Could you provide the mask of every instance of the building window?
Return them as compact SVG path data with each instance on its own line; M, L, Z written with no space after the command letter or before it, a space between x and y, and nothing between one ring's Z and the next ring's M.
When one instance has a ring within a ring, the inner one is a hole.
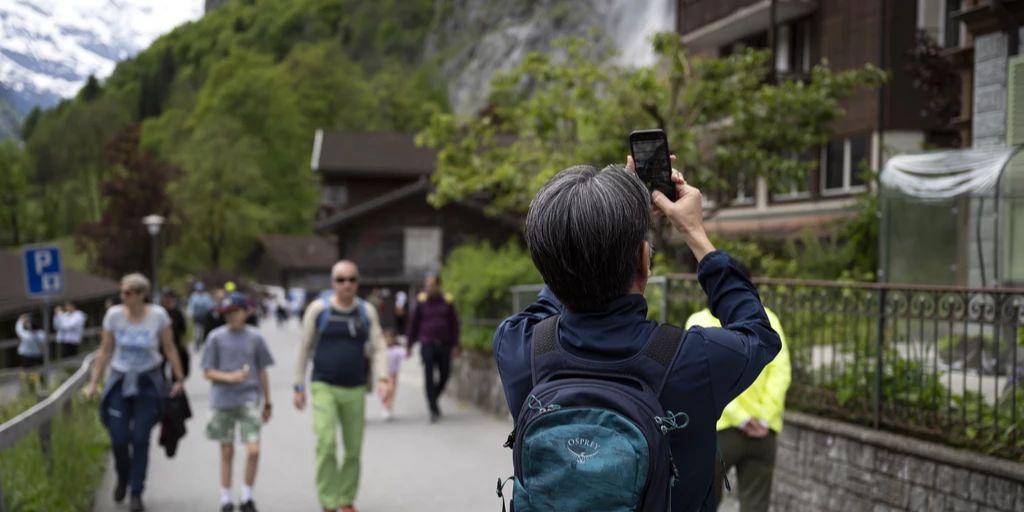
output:
M860 187L866 185L866 175L869 171L868 164L869 152L868 139L867 135L863 135L854 136L849 139L850 169L850 185L853 187Z
M756 177L752 178L747 178L749 177L741 175L738 177L737 194L732 203L733 206L746 206L753 205L756 200Z
M809 73L812 67L811 54L811 26L809 18L793 23L791 42L791 61L793 64L793 71L798 73L805 74Z
M345 207L348 203L348 190L346 185L342 184L323 184L321 188L321 204L338 208Z
M845 148L845 140L841 139L837 140L830 140L824 149L823 162L825 171L824 182L824 190L843 189L844 185L845 160L844 156Z
M407 276L421 277L428 272L437 272L441 269L442 249L442 231L440 227L406 227L404 231L404 271Z
M917 28L928 33L935 42L947 48L959 47L961 43L961 22L953 16L961 10L964 4L963 0L917 0Z
M852 136L848 138L830 140L822 150L821 158L822 180L822 190L825 195L845 194L862 190L866 186L865 174L870 150L869 145L868 134Z
M779 25L776 31L777 43L776 41L775 68L777 72L784 73L788 73L793 71L792 63L794 62L792 52L793 48L792 41L792 29L791 25Z
M950 48L959 47L961 40L960 22L953 17L961 8L962 0L946 0L944 26L944 46Z
M787 178L775 177L769 181L771 198L772 202L782 202L800 200L809 198L811 194L810 191L811 172L809 171L801 176L794 178ZM820 151L817 147L798 155L793 155L792 158L800 160L806 163L812 161L817 164Z
M806 75L812 67L811 60L811 30L810 17L790 23L780 23L776 30L776 39L775 70L784 75ZM763 31L725 45L719 48L719 55L725 57L741 51L747 48L765 49L769 48L768 31Z

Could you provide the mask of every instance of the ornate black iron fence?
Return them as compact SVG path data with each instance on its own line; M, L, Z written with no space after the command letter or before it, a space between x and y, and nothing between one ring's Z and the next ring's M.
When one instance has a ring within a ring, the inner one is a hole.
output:
M897 431L1016 460L1024 460L1024 367L1024 289L978 289L777 279L758 279L757 284L764 304L779 316L790 352L793 378L788 397L788 407ZM705 297L693 275L672 275L667 280L668 321L681 324L693 312L705 307Z
M883 428L1015 460L1024 460L1024 336L1024 289L977 289L779 279L757 279L759 292L765 305L779 316L790 352L793 377L787 400L788 407L878 428ZM683 326L690 314L706 307L706 298L694 275L682 274L653 279L647 289L649 317ZM513 308L520 309L533 300L540 287L531 285L511 288Z

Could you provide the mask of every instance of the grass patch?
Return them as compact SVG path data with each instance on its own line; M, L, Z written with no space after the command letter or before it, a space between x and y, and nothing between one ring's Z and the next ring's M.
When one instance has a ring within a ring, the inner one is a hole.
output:
M0 474L7 510L26 512L62 511L67 512L88 512L92 510L95 491L103 476L109 443L109 439L100 421L95 400L88 401L76 396L71 414L61 413L54 417L52 424L52 445L54 464L49 468L42 453L39 435L30 433L1 454L0 461ZM5 404L0 409L0 421L7 421L36 402L30 397Z

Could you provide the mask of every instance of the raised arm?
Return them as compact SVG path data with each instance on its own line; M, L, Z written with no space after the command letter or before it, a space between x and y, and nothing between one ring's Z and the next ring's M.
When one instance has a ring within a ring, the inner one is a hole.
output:
M702 198L699 190L686 182L682 174L674 169L672 179L676 186L678 198L674 202L657 190L651 194L657 212L667 217L691 250L698 262L698 277L708 297L711 313L722 322L723 328L697 329L703 339L711 373L713 395L719 412L736 396L748 387L779 350L780 339L770 325L754 286L735 266L728 254L715 250L704 229Z
M722 322L722 328L697 329L703 339L711 373L713 397L719 411L749 386L758 376L765 365L772 361L781 346L779 336L771 327L754 285L735 266L731 258L723 252L717 251L707 255L698 267L698 278L708 297L712 314Z

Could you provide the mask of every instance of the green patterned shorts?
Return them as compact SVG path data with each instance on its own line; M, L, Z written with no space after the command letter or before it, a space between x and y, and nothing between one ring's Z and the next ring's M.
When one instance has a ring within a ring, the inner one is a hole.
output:
M259 441L262 421L260 408L258 404L247 404L244 406L231 409L215 409L209 422L206 427L206 434L208 438L223 444L233 444L235 440L235 427L237 423L240 436L242 442L247 444Z

